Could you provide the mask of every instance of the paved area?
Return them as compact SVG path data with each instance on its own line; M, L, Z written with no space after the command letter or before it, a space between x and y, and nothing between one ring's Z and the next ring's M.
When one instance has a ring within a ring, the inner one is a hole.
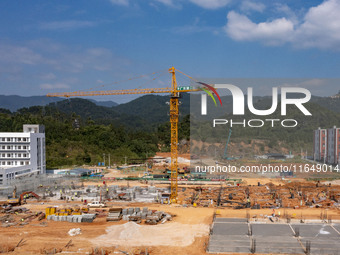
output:
M308 241L311 243L311 254L340 254L340 236L337 229L340 225L318 224L292 224L292 229L299 229L300 239L304 247Z
M215 221L215 223L220 223L225 222L229 223L234 222L240 222L247 223L247 219L245 218L216 218Z
M248 233L248 224L244 223L214 223L213 232L213 234L218 235L247 235Z
M340 255L340 224L296 224L274 223L247 223L247 219L225 218L216 218L213 226L208 248L208 253L250 253L255 245L255 253L282 254L305 254L307 243L310 243L310 248L311 254L336 254ZM295 237L296 231L300 237Z

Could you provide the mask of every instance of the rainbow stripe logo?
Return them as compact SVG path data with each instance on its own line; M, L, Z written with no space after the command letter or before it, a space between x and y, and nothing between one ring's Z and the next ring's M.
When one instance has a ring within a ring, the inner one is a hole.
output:
M215 94L219 101L222 107L222 102L220 97L215 88L210 85L207 84L202 82L196 82L198 83L204 86L205 87L199 87L199 89L205 92L211 97L215 104L216 107L217 105L217 103L212 93L213 92Z

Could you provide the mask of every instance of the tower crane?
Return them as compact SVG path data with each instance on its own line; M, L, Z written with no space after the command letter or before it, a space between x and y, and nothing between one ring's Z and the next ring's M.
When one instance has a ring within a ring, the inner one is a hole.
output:
M179 107L179 103L180 93L185 92L190 92L201 91L201 89L195 89L190 87L186 87L179 89L177 85L176 74L176 70L189 78L193 80L193 78L178 70L172 67L168 70L171 75L171 87L159 88L151 88L131 89L117 90L95 91L81 91L71 92L51 93L47 94L47 97L67 97L65 98L74 97L93 96L116 95L139 94L169 93L170 93L170 113L171 135L171 167L170 165L171 173L171 193L170 198L172 202L175 202L177 198L178 184L177 180L178 172L178 129Z

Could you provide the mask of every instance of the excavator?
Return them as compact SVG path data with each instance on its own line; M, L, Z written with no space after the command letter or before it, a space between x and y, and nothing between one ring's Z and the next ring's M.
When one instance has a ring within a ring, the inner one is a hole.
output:
M35 193L31 191L23 192L17 199L16 194L16 186L13 191L13 197L7 200L7 204L12 206L21 205L24 201L24 196L27 195L35 197L37 199L41 198Z

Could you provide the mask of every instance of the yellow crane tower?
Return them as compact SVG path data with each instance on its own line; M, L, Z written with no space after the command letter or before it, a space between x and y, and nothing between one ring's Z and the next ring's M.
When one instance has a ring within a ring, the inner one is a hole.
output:
M79 91L73 92L51 93L47 94L47 97L73 97L94 96L115 95L138 94L170 93L170 113L171 135L171 194L170 198L172 202L175 202L177 198L177 194L178 184L177 180L178 172L178 129L179 107L179 98L181 92L188 92L201 91L198 89L192 89L191 87L187 87L180 90L178 90L177 82L176 77L176 70L191 79L193 78L172 67L168 70L171 75L171 87L161 88L130 89L120 90L93 91Z

